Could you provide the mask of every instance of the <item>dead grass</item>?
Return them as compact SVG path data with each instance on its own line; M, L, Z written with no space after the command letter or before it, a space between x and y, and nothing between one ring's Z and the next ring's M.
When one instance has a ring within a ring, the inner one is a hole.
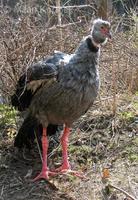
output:
M18 200L22 199L27 200L41 200L45 199L52 200L64 199L89 200L104 200L108 199L128 200L129 198L121 192L115 189L111 188L109 193L105 195L105 188L106 184L102 182L102 170L107 167L109 168L110 176L108 183L113 184L123 189L136 198L138 195L137 176L138 152L137 148L138 142L138 98L137 94L138 88L138 70L137 65L138 61L137 40L137 33L132 30L128 32L113 33L113 41L102 48L101 53L100 65L101 87L100 94L95 103L89 112L74 124L73 132L71 137L69 150L70 152L70 160L73 168L84 172L89 179L86 181L76 179L70 176L60 176L50 179L50 182L41 181L37 183L30 182L30 179L36 175L41 168L41 160L37 148L35 148L33 153L29 152L24 152L24 157L21 152L17 153L13 147L14 132L16 128L12 126L1 127L0 140L0 200ZM33 17L28 16L21 16L20 20L15 23L7 14L4 10L0 17L0 25L2 28L0 39L0 71L1 75L0 80L0 92L8 101L11 94L14 90L19 76L34 62L53 53L54 50L61 50L68 53L72 53L84 35L88 34L90 23L85 20L80 23L62 27L62 39L61 36L61 28L57 26L53 26L47 21L45 25L37 24ZM49 158L49 162L50 166L59 165L61 152L59 147L50 153ZM116 27L116 22L114 25L114 31ZM80 129L79 133L77 128Z

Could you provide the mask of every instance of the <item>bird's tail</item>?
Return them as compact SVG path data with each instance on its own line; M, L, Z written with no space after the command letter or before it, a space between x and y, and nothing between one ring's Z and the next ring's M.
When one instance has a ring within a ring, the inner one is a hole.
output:
M26 148L31 149L33 146L35 138L37 137L38 141L41 147L42 126L41 123L40 125L36 118L28 116L24 121L17 134L15 138L14 145L16 147L20 149L24 147L28 147ZM58 130L58 125L55 125L49 124L47 128L47 134L50 135L55 135Z

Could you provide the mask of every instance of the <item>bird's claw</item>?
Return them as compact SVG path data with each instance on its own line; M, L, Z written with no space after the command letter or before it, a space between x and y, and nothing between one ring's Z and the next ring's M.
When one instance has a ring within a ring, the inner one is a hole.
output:
M41 171L39 175L35 177L32 181L34 182L39 180L42 179L48 180L50 176L54 176L58 174L56 173L48 170L46 171Z
M70 165L64 165L63 163L63 165L55 169L54 168L54 172L61 173L59 172L63 173L69 170L71 170L71 169Z

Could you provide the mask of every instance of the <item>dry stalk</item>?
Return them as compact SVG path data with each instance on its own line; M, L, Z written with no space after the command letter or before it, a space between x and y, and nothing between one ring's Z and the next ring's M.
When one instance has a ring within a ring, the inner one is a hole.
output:
M41 151L38 140L35 130L34 132L35 136L38 150L40 157L42 163L43 161L42 155Z
M116 95L117 89L117 85L116 70L116 66L114 64L114 49L113 51L114 47L112 43L111 45L112 57L112 80L113 94L113 106L112 104L113 114L115 117L116 113L117 107L117 103L116 100L117 102Z
M138 200L138 199L137 199L133 196L129 194L129 193L122 189L112 184L108 184L108 187L111 187L121 192L131 199L134 200Z
M61 13L60 2L61 4L60 0L56 0L56 5L57 7L56 8L58 20L58 24L61 28L62 20ZM58 29L60 30L60 39L62 42L63 38L62 28ZM60 47L61 51L63 51L63 46L61 41L61 49Z

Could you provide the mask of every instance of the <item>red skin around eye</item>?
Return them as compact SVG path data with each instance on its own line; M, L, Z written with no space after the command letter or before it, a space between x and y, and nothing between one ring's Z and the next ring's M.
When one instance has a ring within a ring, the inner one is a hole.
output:
M101 31L103 34L107 34L108 32L109 31L105 28L101 29Z
M111 40L112 36L108 28L102 28L101 31L101 33L105 35L106 36Z

